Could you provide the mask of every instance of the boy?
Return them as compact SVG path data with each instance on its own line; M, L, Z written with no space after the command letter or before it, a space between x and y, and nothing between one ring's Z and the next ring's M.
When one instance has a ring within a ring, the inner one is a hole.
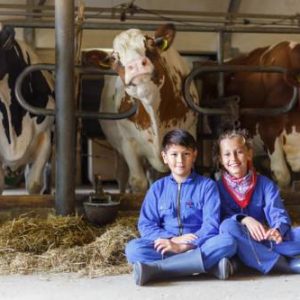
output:
M216 185L213 181L198 174L192 169L197 156L197 147L196 142L192 135L186 131L179 129L168 132L164 137L162 144L162 157L164 162L170 168L171 174L158 180L152 185L147 193L142 206L138 223L138 227L141 237L129 242L126 248L126 254L128 261L134 265L134 276L137 285L143 285L153 279L176 277L202 273L210 271L220 279L227 279L231 271L231 266L228 258L234 255L236 251L236 245L234 239L228 234L218 235L220 207L219 194Z

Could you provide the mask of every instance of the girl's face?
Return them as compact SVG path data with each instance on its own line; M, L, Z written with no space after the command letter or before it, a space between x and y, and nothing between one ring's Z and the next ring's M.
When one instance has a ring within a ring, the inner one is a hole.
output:
M182 182L190 175L192 168L197 156L197 150L195 150L179 145L170 145L166 152L162 151L162 155L164 163L168 165L174 178L177 182Z
M248 170L249 163L252 163L252 150L247 148L244 141L242 137L235 137L231 138L226 138L220 141L220 162L228 173L236 178L240 178L245 176L247 174Z

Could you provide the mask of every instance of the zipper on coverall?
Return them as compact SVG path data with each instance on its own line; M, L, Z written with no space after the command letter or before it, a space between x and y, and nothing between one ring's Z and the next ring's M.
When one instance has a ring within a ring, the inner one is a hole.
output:
M181 201L180 197L181 191L181 183L178 183L177 190L177 216L179 231L179 236L181 236L183 232L183 227L181 219Z
M259 258L258 254L255 249L255 245L252 240L249 230L246 228L245 228L246 230L248 241L251 249L258 264L258 265L262 265L262 264ZM244 214L244 210L245 209L241 208L241 213Z

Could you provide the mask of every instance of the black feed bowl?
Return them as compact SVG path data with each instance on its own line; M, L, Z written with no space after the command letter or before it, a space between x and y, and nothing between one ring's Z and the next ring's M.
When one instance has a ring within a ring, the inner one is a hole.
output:
M88 201L83 203L84 207L85 214L88 221L96 225L104 225L113 221L114 221L117 216L119 207L120 206L120 202L109 202L105 203L105 202Z

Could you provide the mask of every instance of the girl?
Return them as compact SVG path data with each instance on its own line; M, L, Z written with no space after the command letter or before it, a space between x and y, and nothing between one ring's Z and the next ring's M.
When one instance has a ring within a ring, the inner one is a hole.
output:
M270 179L256 173L253 167L252 162L253 154L250 140L247 136L246 132L242 130L234 130L226 132L219 137L217 145L217 159L222 168L221 174L221 178L218 182L221 200L221 217L223 221L220 227L220 232L229 233L237 240L237 254L239 258L244 264L265 274L272 270L276 270L281 272L300 273L300 259L294 257L300 254L300 228L291 228L291 221L289 216L283 205L278 188Z
M227 279L230 273L230 263L227 258L235 254L236 248L234 239L229 234L218 235L220 203L218 191L215 183L210 179L198 175L192 168L197 156L197 150L196 143L192 135L183 130L178 129L171 131L165 135L162 144L163 149L162 156L164 163L168 165L171 171L170 175L156 181L151 187L147 193L142 206L138 223L138 227L141 238L133 240L126 246L126 255L129 262L133 264L136 284L142 285L151 280L161 278L168 278L206 272L207 269L220 279Z

